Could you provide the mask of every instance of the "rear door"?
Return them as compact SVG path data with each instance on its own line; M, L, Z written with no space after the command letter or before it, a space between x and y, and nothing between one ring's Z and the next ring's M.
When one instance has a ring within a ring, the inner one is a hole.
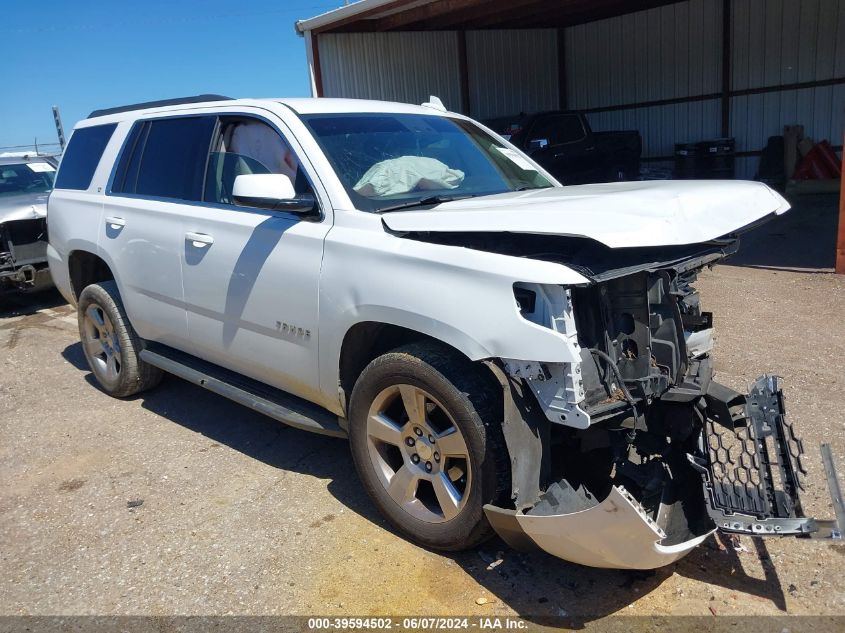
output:
M181 239L182 276L192 352L202 358L313 401L317 384L318 287L324 239L332 223L326 196L311 185L317 180L301 149L282 120L268 110L239 106L219 114L217 128L208 162L203 203L184 209ZM293 179L298 193L313 192L329 216L307 219L291 213L236 206L230 198L234 178L240 173L284 173Z
M190 346L182 285L182 263L184 236L182 216L186 207L201 200L207 155L216 124L214 116L178 116L137 121L128 136L110 183L104 210L100 245L111 256L129 318L141 337L185 350Z
M98 241L102 228L101 219L103 208L102 187L96 185L106 179L114 159L115 145L119 143L116 123L75 128L64 153L49 204L49 239L51 247L48 251L52 277L65 298L69 301L74 299L74 292L81 292L82 288L72 288L68 266L71 253L76 250L99 254Z

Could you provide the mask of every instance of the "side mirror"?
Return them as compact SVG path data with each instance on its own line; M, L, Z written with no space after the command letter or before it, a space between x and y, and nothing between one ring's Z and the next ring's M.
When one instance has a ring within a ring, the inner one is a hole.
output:
M536 150L546 148L549 144L548 139L543 138L541 139L534 139L529 141L528 148L530 150Z
M233 187L233 200L238 205L248 207L290 212L303 215L313 213L317 206L315 197L311 194L296 194L293 183L289 177L283 174L245 174L236 176Z

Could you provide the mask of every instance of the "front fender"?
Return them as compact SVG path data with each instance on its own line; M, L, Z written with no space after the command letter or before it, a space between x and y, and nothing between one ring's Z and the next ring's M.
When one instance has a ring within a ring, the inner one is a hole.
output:
M356 324L367 321L395 325L422 333L452 346L474 361L490 358L503 358L542 362L580 362L580 355L571 337L523 318L514 297L514 284L521 282L555 285L586 284L590 281L568 267L558 264L418 241L387 234L377 225L370 231L335 226L326 239L320 286L320 359L321 388L325 394L336 393L339 375L338 362L345 334Z
M346 332L359 323L368 322L380 323L397 326L412 330L443 342L459 351L472 360L479 360L495 356L488 347L468 333L451 324L435 318L426 317L418 313L404 309L389 306L369 305L362 305L348 311L345 315L344 321L350 324L343 330Z

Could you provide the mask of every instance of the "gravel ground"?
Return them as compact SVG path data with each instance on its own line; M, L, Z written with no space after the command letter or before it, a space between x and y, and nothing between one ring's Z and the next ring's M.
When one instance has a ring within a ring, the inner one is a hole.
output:
M421 549L403 540L388 528L359 489L345 442L288 428L171 376L155 391L122 401L109 398L94 386L79 346L74 311L53 294L29 297L0 312L0 592L0 614L93 614L188 615L197 614L518 615L532 621L562 614L589 622L611 615L845 615L845 546L791 539L760 541L742 537L737 551L729 540L713 538L680 562L650 573L587 569L542 555L520 555L496 540L475 551L446 556ZM831 510L817 448L823 440L831 443L845 471L845 318L845 278L823 273L768 268L759 260L752 267L722 266L704 273L698 285L706 308L716 313L718 380L740 390L766 370L784 376L789 413L804 439L811 467L806 510L830 517Z

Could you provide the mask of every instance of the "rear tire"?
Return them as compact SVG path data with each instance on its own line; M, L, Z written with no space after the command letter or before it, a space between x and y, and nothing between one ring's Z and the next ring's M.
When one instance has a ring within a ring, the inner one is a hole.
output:
M485 369L443 346L430 343L419 343L400 347L373 360L364 370L356 382L350 402L349 429L353 461L367 493L385 517L403 534L424 546L445 550L459 550L473 547L491 536L493 532L483 512L483 504L503 502L510 490L509 460L502 431L502 407L501 390Z
M156 386L162 379L163 371L142 361L139 356L144 344L128 321L115 281L105 281L87 286L80 295L78 302L78 322L83 351L90 368L102 389L111 396L121 398L130 396Z

